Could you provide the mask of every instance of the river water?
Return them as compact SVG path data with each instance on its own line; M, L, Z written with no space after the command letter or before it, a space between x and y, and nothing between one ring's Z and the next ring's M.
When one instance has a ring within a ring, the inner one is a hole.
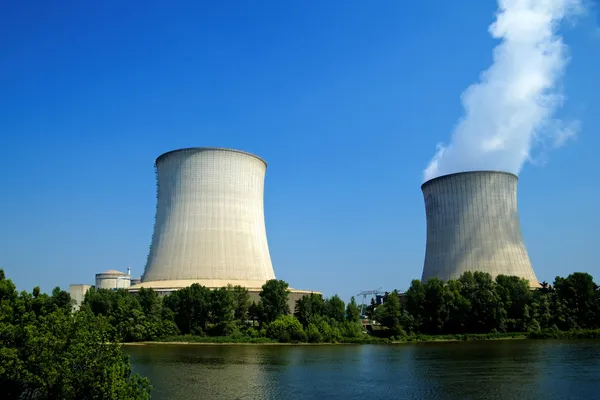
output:
M130 354L134 370L150 378L153 386L152 399L415 399L600 399L600 341L506 340L490 341L381 345L266 346L257 345L159 345L127 346L125 351Z

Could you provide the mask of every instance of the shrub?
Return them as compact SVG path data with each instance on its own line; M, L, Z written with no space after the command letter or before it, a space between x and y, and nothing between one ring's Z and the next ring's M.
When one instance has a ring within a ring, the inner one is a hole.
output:
M299 342L306 341L306 335L300 322L292 316L288 315L282 315L272 322L269 325L267 329L267 337L282 342Z
M318 343L322 342L323 338L316 325L312 323L311 322L308 326L306 331L307 339L309 343Z

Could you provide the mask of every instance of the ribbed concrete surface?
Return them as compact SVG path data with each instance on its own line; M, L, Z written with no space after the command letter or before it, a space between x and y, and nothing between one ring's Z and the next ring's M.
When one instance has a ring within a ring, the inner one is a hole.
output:
M425 259L422 279L423 283L434 276L443 280L456 279L465 271L481 271L490 273L494 279L498 274L514 275L527 279L531 286L537 286L538 282L531 265L523 240L517 206L517 176L508 173L492 171L473 171L442 176L424 183L422 187L425 203L427 222L427 238Z
M264 206L263 199L266 164L263 160L253 155L235 150L207 148L192 148L165 153L156 160L158 189L157 210L153 238L142 282L163 281L205 281L211 287L240 284L247 287L261 287L267 280L275 278L268 247L264 218Z

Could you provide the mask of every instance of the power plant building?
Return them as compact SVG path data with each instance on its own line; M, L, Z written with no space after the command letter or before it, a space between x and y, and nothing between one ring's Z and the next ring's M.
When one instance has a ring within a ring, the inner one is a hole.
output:
M69 284L69 292L70 296L73 301L73 309L76 310L80 309L81 304L85 298L85 296L91 285L85 284Z
M472 171L441 176L425 182L421 188L424 196L427 224L427 239L422 281L437 277L443 280L458 279L465 271L480 271L489 273L493 278L499 275L514 275L528 280L531 288L539 285L533 269L523 240L517 206L517 175L496 171Z
M249 289L249 293L258 293L265 282L275 278L268 245L264 216L264 185L267 163L259 157L242 151L218 148L188 148L168 152L158 157L155 162L157 178L157 205L154 231L147 261L140 283L131 287L131 292L143 287L166 293L183 288L195 283L211 288L238 285ZM297 297L309 292L291 290L291 297Z
M104 272L96 274L95 279L95 285L96 289L109 289L113 290L122 289L128 289L131 285L131 277L129 273L125 273L115 270L109 270Z

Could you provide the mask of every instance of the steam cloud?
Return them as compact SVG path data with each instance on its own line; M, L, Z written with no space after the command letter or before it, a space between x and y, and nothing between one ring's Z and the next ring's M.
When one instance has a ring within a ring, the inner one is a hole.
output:
M526 161L531 160L531 149L538 146L546 149L560 147L577 132L577 123L566 124L553 118L556 109L562 105L563 97L557 85L568 61L566 47L557 32L560 25L565 19L583 10L582 0L498 0L497 19L488 29L493 38L501 39L501 43L494 49L494 63L480 76L480 82L469 87L461 96L465 114L453 132L451 143L447 147L439 143L437 152L424 172L424 179L428 180L449 173L474 170L500 170L518 174Z

